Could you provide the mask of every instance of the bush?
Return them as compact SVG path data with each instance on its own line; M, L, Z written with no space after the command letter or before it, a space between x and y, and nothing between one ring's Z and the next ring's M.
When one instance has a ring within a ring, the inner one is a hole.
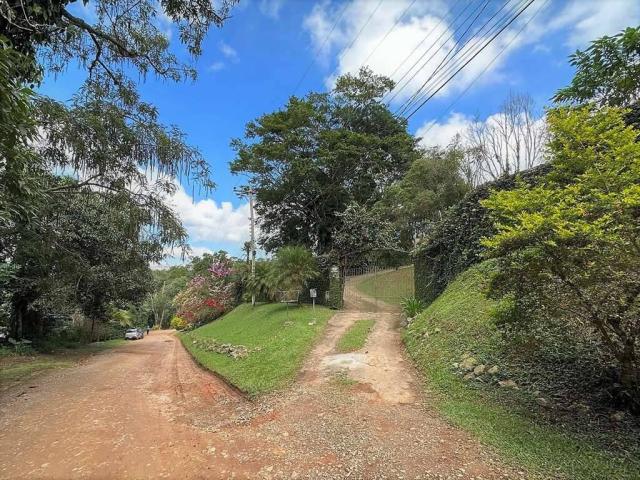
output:
M402 309L405 314L408 318L412 318L418 315L426 306L423 301L414 297L408 297L403 299L401 303Z
M482 254L485 249L481 243L482 238L492 236L495 232L493 221L489 216L486 208L481 205L481 201L489 197L493 190L510 190L516 187L518 180L530 185L534 185L541 181L550 170L549 165L542 165L515 175L506 176L495 181L484 184L466 195L461 202L452 207L434 227L428 236L418 247L414 253L415 277L415 297L428 304L440 295L451 281L460 273L482 260Z
M186 328L188 324L188 322L181 317L179 316L173 316L170 322L170 328L178 330L182 330Z

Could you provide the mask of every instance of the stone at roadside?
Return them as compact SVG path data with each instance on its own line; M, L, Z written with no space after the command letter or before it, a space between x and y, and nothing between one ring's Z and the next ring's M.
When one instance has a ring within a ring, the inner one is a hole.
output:
M508 388L518 389L518 387L515 381L511 380L502 380L504 381L499 381L498 383L501 387Z
M618 412L615 412L610 415L610 419L615 422L620 422L624 419L625 415L625 413L621 411L616 411Z
M537 398L536 399L536 403L541 406L547 408L550 406L550 401L543 397L539 397Z
M493 366L486 372L489 374L494 375L498 373L499 369L499 367L497 366Z
M460 368L464 370L469 371L473 370L477 363L477 360L473 357L470 356L465 358L464 359L460 364Z
M474 375L479 376L485 373L486 368L487 367L483 364L476 366L473 371Z

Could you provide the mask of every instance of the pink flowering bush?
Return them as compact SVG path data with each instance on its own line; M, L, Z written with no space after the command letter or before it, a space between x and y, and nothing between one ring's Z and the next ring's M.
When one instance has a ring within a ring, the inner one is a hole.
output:
M234 285L231 279L233 271L231 261L227 259L214 261L209 268L206 275L197 275L189 281L185 289L178 293L174 300L178 315L190 323L212 320L220 316L233 306L234 293Z

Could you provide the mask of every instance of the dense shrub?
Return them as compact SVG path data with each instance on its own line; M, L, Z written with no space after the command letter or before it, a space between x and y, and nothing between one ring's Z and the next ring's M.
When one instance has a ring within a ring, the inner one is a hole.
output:
M481 255L484 250L480 240L495 233L493 222L480 202L489 197L492 190L509 190L515 188L517 179L531 185L536 184L549 170L549 165L542 165L515 175L510 175L478 187L466 195L463 200L451 208L435 226L414 252L415 278L415 297L427 303L432 302L458 274L482 260Z
M174 329L179 330L183 330L188 324L186 320L179 316L175 316L171 318L170 325L173 330Z

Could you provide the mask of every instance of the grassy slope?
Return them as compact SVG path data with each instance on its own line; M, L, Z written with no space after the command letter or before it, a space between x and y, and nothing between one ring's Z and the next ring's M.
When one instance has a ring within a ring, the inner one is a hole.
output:
M220 319L181 336L184 345L201 365L219 374L243 391L252 396L278 389L292 381L301 366L305 356L323 331L327 321L334 314L330 309L316 306L315 314L309 306L290 307L288 311L286 306L281 304L270 304L253 307L244 303ZM192 344L192 338L204 339L213 338L218 342L247 346L251 351L246 358L234 359L227 355L201 350ZM309 324L315 317L315 324Z
M429 386L436 390L437 406L449 420L474 434L482 441L497 448L508 458L530 469L556 478L579 479L640 479L640 463L631 455L623 459L591 443L589 439L541 422L530 410L526 392L507 389L475 388L462 380L454 371L451 363L460 361L461 355L468 351L481 359L500 349L500 336L491 320L490 313L495 304L481 293L490 268L485 264L473 268L459 276L436 301L431 304L406 331L404 335L408 350L427 379Z
M414 295L414 269L412 265L409 267L402 267L397 270L390 270L366 277L356 284L356 288L362 293L373 298L378 298L394 304L399 304L403 298L409 297Z
M103 342L98 342L85 345L80 345L71 350L65 349L53 354L41 354L35 353L27 355L19 355L13 354L11 349L7 348L3 348L0 357L0 383L4 386L9 386L14 383L30 378L45 371L54 369L70 367L76 364L78 360L88 355L123 344L125 341L121 339L116 339Z
M344 334L339 340L337 344L337 350L344 353L356 351L364 347L369 334L375 325L375 320L371 319L363 319L361 320L357 320Z

